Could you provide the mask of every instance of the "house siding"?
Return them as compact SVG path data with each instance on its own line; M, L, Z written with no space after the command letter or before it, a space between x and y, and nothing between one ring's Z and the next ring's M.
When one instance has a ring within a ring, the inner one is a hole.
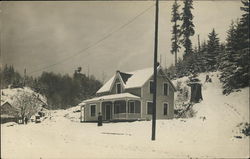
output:
M87 103L85 106L84 111L84 120L87 121L97 121L98 119L98 113L101 112L100 106L100 102L95 102L91 103ZM96 105L96 111L95 116L91 116L91 105Z
M130 93L139 97L141 97L141 88L129 88L131 89L127 89L123 92L127 93Z
M157 78L157 85L156 112L156 118L159 119L170 119L174 117L174 90L171 86L168 80L163 78L161 74L159 74ZM153 96L154 95L150 93L150 81L153 80L153 77L152 77L143 85L142 90L143 93L142 98L142 119L151 119L153 115L147 114L147 102L152 102ZM168 83L169 87L169 94L166 96L163 91L163 85L164 83ZM168 103L168 114L166 115L163 114L164 107L164 103Z
M157 87L156 118L159 119L172 119L174 116L174 91L175 91L168 79L165 77L161 71L159 71L157 78ZM144 120L153 118L151 114L147 114L147 102L151 101L152 103L153 96L154 95L150 93L150 81L154 79L152 75L151 78L146 81L147 82L143 84L143 86L138 88L134 88L124 89L122 85L121 89L121 93L130 93L137 96L141 97L141 99L135 104L140 104L140 108L141 110L139 114L128 114L124 113L118 114L114 114L113 110L114 108L112 102L112 119L126 119L130 120L135 119L139 119ZM101 107L101 102L99 101L98 101L90 103L86 103L84 111L84 120L87 121L97 121L99 112L102 112L103 118L104 119L105 119L105 115L102 108ZM117 76L114 82L110 91L96 94L98 96L116 94L116 85L118 82L122 84L119 77ZM96 104L96 112L95 116L91 116L91 109L90 105L93 105L91 104ZM164 83L168 83L169 89L168 96L164 95ZM167 115L164 115L164 103L168 103L168 111ZM112 101L113 103L113 100L109 100Z

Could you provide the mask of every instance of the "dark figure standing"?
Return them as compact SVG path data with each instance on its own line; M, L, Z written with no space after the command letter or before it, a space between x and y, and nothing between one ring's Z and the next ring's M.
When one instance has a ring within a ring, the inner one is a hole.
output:
M26 125L28 122L28 118L26 117L24 119Z
M102 126L102 116L100 112L98 114L98 126Z
M212 82L211 77L210 79L209 75L206 75L206 79L205 82Z

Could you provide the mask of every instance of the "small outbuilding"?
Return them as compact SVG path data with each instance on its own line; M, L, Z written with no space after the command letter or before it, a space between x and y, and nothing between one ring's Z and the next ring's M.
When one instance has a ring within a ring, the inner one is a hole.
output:
M3 105L2 103L0 108L1 112L1 123L12 122L18 122L18 120L19 110L10 104L10 102L6 101L4 103L3 101Z

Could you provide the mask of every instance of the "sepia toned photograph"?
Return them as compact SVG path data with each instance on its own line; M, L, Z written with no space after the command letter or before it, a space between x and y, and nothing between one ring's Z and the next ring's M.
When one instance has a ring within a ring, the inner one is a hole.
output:
M249 9L250 5L249 0L144 0L135 1L113 0L100 1L0 1L0 97L1 145L0 158L5 159L193 159L235 158L246 159L250 158L249 62Z

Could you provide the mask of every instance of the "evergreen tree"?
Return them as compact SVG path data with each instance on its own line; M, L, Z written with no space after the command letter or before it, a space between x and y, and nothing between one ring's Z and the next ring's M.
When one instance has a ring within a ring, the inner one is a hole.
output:
M249 46L250 42L249 33L249 6L250 8L249 1L247 0L243 0L242 3L243 3L243 7L241 7L241 10L245 12L244 13L241 18L240 21L237 26L236 33L236 39L235 37L236 45L236 53L234 54L234 58L236 62L237 69L235 70L232 78L238 83L233 87L237 89L247 86L249 86L249 60L250 62L249 55Z
M233 71L236 70L236 62L234 58L234 54L235 54L237 48L235 39L236 37L236 25L233 23L232 23L227 33L227 37L226 40L227 42L225 51L223 53L221 60L220 70L222 70L221 77L220 75L220 79L223 83L223 87L224 91L223 92L224 94L232 91L236 81L232 80Z
M193 0L184 0L184 5L183 9L182 18L181 18L183 22L181 28L181 33L183 37L183 39L181 41L185 49L184 52L184 58L190 54L192 53L192 43L190 37L194 35L195 31L194 30L194 25L192 21L193 20L193 16L191 10L192 8L193 10Z
M13 66L11 64L10 66L6 65L5 65L3 69L3 70L0 71L1 87L1 88L5 88L9 86L13 88L22 87L23 85L23 79L20 74L16 71L15 70Z
M250 19L249 14L249 12L250 4L248 0L242 0L243 5L244 6L240 8L244 13L241 18L240 21L239 25L237 29L237 34L239 38L240 41L237 41L240 43L239 48L240 49L249 49L249 42L250 44L249 35L250 37L249 28L249 17Z
M235 25L232 24L228 32L226 48L225 51L224 56L222 59L222 64L219 68L223 71L222 72L220 79L222 81L223 85L223 94L227 94L231 92L235 89L243 88L244 87L249 86L249 31L249 1L245 0L241 2L245 5L240 9L244 11L244 13L239 22Z
M220 47L219 41L218 34L216 34L214 28L211 33L210 32L208 36L209 40L208 38L207 49L207 53L205 54L207 69L207 71L212 71L216 70L217 66L217 56L219 55Z
M223 42L221 45L220 43L220 48L219 55L217 57L217 64L219 71L221 68L221 66L223 62L223 60L222 60L225 53L225 45Z
M173 5L172 8L172 17L171 22L174 23L172 29L173 29L172 32L172 36L171 40L172 42L172 46L171 53L175 55L175 66L177 63L177 54L180 48L181 48L179 44L180 44L179 40L181 33L180 29L180 25L178 23L181 19L180 15L178 10L180 6L177 2L177 0L175 0Z

